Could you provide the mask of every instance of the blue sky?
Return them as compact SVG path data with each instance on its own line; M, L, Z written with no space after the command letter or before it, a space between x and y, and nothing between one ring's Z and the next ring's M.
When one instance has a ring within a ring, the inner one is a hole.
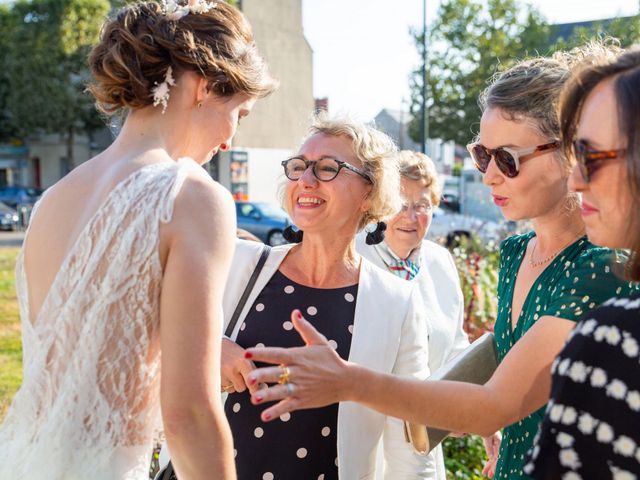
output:
M372 119L382 108L401 109L403 99L409 99L408 83L409 72L421 62L408 32L411 27L421 27L422 17L422 0L303 0L303 19L305 34L314 51L314 93L315 97L328 96L332 113L348 113L364 120ZM560 23L607 18L619 15L632 15L638 13L640 2L636 0L535 0L526 2L537 7L550 23ZM427 0L427 22L431 21L436 14L439 0Z

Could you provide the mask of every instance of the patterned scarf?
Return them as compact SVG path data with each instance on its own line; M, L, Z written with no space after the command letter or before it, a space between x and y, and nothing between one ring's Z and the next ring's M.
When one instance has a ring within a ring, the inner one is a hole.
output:
M399 277L407 280L411 280L418 274L420 267L420 249L421 245L411 251L411 252L407 259L401 259L394 253L385 241L373 246L376 251L390 271Z

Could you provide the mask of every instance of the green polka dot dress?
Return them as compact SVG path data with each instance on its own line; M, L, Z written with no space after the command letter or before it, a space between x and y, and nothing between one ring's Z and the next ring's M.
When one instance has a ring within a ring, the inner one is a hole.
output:
M495 326L496 351L500 362L516 342L528 331L539 317L552 316L578 322L584 313L594 308L613 296L628 296L636 291L636 286L617 277L614 273L614 263L624 261L626 257L621 253L593 245L584 236L565 248L545 269L535 281L525 300L515 330L511 328L512 299L515 281L529 241L535 236L534 232L507 238L501 245L498 290L498 313ZM522 471L527 453L531 447L545 412L546 406L504 429L495 479L529 479Z

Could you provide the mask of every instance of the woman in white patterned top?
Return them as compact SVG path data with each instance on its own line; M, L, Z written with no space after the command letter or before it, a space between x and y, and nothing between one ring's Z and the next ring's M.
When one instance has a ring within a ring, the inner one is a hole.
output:
M164 422L164 432L175 453L175 465L182 478L235 478L231 438L218 395L223 290L233 252L235 226L231 195L211 179L200 166L233 137L239 119L249 113L256 98L269 94L275 86L253 44L250 27L240 12L225 2L190 1L189 5L137 3L126 6L105 23L100 40L88 58L94 79L91 89L104 113L127 113L121 132L109 148L79 167L47 191L35 210L17 267L17 287L21 310L25 378L0 428L0 478L24 480L147 479L152 448Z

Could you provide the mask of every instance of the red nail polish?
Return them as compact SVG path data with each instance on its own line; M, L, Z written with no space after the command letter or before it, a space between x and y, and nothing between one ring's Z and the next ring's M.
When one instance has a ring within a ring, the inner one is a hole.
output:
M271 419L271 415L266 413L262 415L264 416L263 417L265 421L267 421Z
M300 311L298 311L297 310L296 315L299 321L300 320L302 319L302 315Z
M249 352L245 352L244 357L245 359L249 359L253 358L253 355Z
M259 403L263 401L263 397L261 395L257 395L255 398L256 403Z
M256 382L257 381L256 378L250 378L249 380L249 384L252 385L254 385Z

